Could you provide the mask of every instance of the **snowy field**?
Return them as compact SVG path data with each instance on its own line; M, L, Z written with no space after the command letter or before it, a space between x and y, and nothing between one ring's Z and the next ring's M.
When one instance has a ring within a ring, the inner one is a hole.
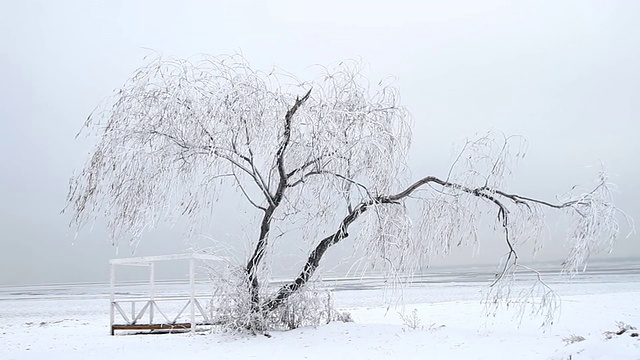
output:
M512 309L494 316L486 316L481 300L487 283L462 272L438 274L441 281L421 282L403 289L402 306L388 305L384 298L389 294L372 280L359 282L334 282L333 298L337 308L351 313L355 323L336 322L315 328L302 328L285 332L271 332L272 338L213 333L146 335L109 335L108 289L102 285L15 287L0 287L0 359L163 359L178 358L201 359L492 359L640 359L640 338L631 336L639 331L630 330L620 335L604 333L618 330L617 321L640 328L640 276L637 267L629 270L621 269L588 273L569 282L557 279L550 284L562 299L559 317L551 328L539 328L543 319L526 317L520 321ZM421 321L413 327L401 318L400 311L410 317L413 313Z

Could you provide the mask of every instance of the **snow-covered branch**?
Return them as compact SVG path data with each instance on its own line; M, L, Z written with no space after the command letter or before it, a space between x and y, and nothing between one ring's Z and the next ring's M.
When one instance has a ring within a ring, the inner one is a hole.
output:
M525 210L539 219L529 219L529 226L534 225L536 221L542 221L542 215L532 210L539 205L554 209L568 209L577 214L579 218L572 231L574 245L565 265L569 264L573 270L593 252L608 248L609 242L618 235L618 222L616 216L621 212L612 204L605 177L601 174L600 181L593 190L559 204L552 203L528 197L508 193L485 185L475 188L430 176L420 179L396 194L388 195L380 195L360 203L343 218L336 232L322 239L313 250L298 277L292 282L281 287L277 293L265 304L265 309L270 310L277 307L310 279L318 267L321 259L328 248L336 244L349 236L348 227L368 210L389 206L400 206L414 193L426 187L432 190L434 185L442 188L432 192L459 199L461 195L466 195L473 199L480 199L497 209L496 219L502 229L507 247L507 253L503 268L496 276L491 287L505 282L520 265L516 245L517 237L523 237L522 227L512 226L510 215L510 205L515 206L517 210ZM388 254L380 254L385 260L398 268L411 271L417 269L405 266L404 261L412 262L422 254L430 252L428 233L422 225L422 232L407 237L408 229L400 229L404 235L403 244L396 249L402 253L395 259L401 259L395 265ZM365 231L367 240L373 243L388 230L388 226L375 228L373 234ZM427 221L426 227L432 226L443 220L438 220L428 211L419 215ZM376 211L377 216L372 218L378 222L388 225L388 221L380 217L394 212ZM401 221L401 227L411 226L411 222ZM459 236L459 232L453 231L448 233L450 237ZM451 222L451 217L445 217L444 221ZM512 221L524 221L520 217ZM461 221L473 221L472 217Z

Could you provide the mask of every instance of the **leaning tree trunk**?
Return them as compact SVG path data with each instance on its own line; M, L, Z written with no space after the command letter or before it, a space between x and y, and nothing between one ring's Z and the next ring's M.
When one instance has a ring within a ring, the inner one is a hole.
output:
M430 175L415 182L399 193L387 196L379 196L359 204L343 219L338 230L333 234L321 240L310 254L302 270L296 278L291 282L282 286L277 293L262 305L262 309L266 311L273 311L283 304L289 297L304 286L310 279L318 267L321 260L328 248L348 237L348 227L371 206L381 204L397 205L419 188L427 184L434 184L446 188L454 189L467 194L481 198L496 206L497 210L497 217L504 232L505 239L509 249L509 258L517 256L507 227L508 223L508 211L503 202L505 200L517 204L524 204L528 206L534 203L557 209L566 208L576 205L579 201L571 201L560 204L553 204L543 201L508 193L495 189L491 189L486 187L472 188L440 179Z

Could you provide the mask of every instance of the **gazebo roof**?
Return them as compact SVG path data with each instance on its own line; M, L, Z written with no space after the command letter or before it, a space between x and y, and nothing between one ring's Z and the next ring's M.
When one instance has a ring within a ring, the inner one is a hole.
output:
M116 265L146 266L152 263L160 261L177 260L185 260L192 259L216 261L224 261L225 258L218 256L210 254L199 252L194 253L174 254L166 255L148 256L127 258L111 259L109 260L109 264Z

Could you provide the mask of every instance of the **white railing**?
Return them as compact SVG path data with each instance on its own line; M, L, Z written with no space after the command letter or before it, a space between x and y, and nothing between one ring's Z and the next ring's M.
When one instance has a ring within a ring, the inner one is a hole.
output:
M149 325L157 324L172 325L188 323L191 330L194 331L197 325L211 325L212 321L213 315L210 311L206 311L202 304L205 297L196 298L182 297L171 297L169 298L156 298L153 300L137 298L135 299L122 299L114 300L111 304L111 311L114 315L114 320L111 325L113 331L114 326L117 328L124 329L128 326L138 325L142 324ZM179 311L175 312L177 308L176 305L180 306ZM186 316L188 322L184 321ZM184 313L188 310L188 315Z
M194 253L192 254L183 254L117 259L110 260L110 328L112 336L115 329L173 329L175 324L182 328L190 328L191 332L196 332L196 325L211 325L212 313L207 313L195 294L195 260L210 260L219 261L224 259L211 255ZM189 279L190 293L188 297L156 297L155 290L155 262L169 260L184 260L189 260ZM149 267L150 290L148 298L122 299L115 299L115 269L116 265L141 266ZM158 301L166 304L169 300L182 305L175 316L171 317L159 306ZM178 319L189 309L189 322L178 323ZM116 312L125 324L116 324ZM158 322L155 314L156 310L165 321ZM126 312L123 307L126 303L130 304L130 313ZM136 303L143 303L142 308L137 312ZM148 323L141 324L146 315Z

